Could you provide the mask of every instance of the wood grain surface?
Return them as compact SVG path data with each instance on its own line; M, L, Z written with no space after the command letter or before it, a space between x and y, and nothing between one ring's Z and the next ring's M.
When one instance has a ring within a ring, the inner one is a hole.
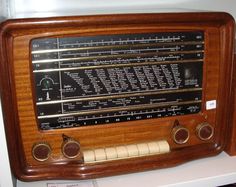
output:
M236 154L236 75L236 52L234 55L234 69L232 77L233 81L232 92L231 99L232 105L229 111L230 117L230 124L228 138L228 142L225 151L230 155L235 156Z

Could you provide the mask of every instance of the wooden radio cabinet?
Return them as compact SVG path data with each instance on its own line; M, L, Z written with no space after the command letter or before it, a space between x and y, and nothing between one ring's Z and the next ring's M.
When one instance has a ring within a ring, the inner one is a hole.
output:
M191 160L218 154L225 148L230 124L229 116L232 103L230 97L231 93L233 69L234 19L226 13L210 12L188 13L127 14L67 17L37 18L7 20L1 24L0 37L0 87L6 133L12 170L19 179L27 181L51 179L85 179L174 166Z

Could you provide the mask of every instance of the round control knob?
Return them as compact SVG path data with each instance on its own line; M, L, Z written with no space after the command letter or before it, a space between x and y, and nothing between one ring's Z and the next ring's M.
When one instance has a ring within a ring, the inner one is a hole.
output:
M80 153L80 144L79 142L69 138L65 140L64 139L62 146L62 152L65 157L69 158L73 158L77 157Z
M41 142L43 143L37 143L33 146L32 150L32 154L35 160L40 161L45 161L50 157L51 153L51 148L49 144L45 143Z
M172 132L172 136L175 143L179 144L183 144L187 142L189 138L189 130L186 128L182 126L177 126L173 128Z
M206 123L202 123L198 125L196 129L197 131L197 135L199 138L200 139L206 141L204 140L208 140L213 136L214 132L214 129L210 124Z

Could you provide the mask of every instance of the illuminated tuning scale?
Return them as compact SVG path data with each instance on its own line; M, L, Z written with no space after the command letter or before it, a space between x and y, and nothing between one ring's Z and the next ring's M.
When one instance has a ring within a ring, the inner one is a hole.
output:
M182 33L164 33L120 35L62 38L55 38L37 39L32 42L32 60L34 76L36 87L38 118L40 124L40 128L45 129L89 125L152 118L186 114L199 112L201 103L201 83L204 49L203 32L184 32ZM195 110L190 110L191 107L195 107Z

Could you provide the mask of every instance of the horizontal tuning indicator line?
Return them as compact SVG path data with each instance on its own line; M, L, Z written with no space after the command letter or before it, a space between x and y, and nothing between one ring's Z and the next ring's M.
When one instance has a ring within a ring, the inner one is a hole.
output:
M196 91L202 91L202 88L189 88L191 89L187 89L171 90L167 90L155 91L132 93L123 94L111 95L107 95L91 97L81 98L71 99L59 100L49 101L41 102L37 102L36 105L47 105L61 103L71 102L82 101L92 101L97 100L114 99L128 97L144 96L151 95L157 95L175 93L191 92Z
M60 117L75 116L79 116L96 114L113 112L122 111L142 110L148 109L159 108L157 107L175 106L184 105L201 103L203 101L199 100L192 100L194 101L176 102L167 102L152 104L138 105L134 106L122 107L112 107L104 109L95 110L83 111L67 113L62 114L48 115L42 116L38 116L38 120L39 119L55 118Z
M151 56L166 55L183 54L191 54L202 53L205 51L203 50L196 50L192 51L177 51L159 52L142 53L126 54L112 54L108 55L94 56L81 57L69 58L49 59L39 60L33 60L32 62L33 64L38 63L44 63L59 62L63 62L77 60L94 60L110 58L130 58L139 56L140 57L147 56L145 57Z
M178 35L178 37L156 38L158 37L148 38L143 37L138 39L139 38L134 39L124 38L126 39L121 38L118 40L114 40L114 38L110 38L112 39L106 41L104 40L100 41L96 41L80 42L79 43L75 41L74 43L69 43L61 44L61 46L79 45L84 46L88 46L93 45L97 46L98 45L123 45L129 43L133 43L131 44L146 42L150 44L151 43L158 43L156 42L162 43L169 42L169 43L181 41L181 39ZM138 35L142 35L144 34L140 34ZM125 37L125 34L124 35Z
M51 69L35 70L32 72L36 73L49 72L66 71L82 70L91 69L108 68L126 67L133 66L153 65L165 64L182 63L200 62L204 61L202 60L204 59L191 59L189 60L168 61L164 61L148 62L135 63L119 64L117 64L102 65L86 66L77 67L65 68L59 68Z
M31 54L37 54L50 53L58 52L77 51L93 50L97 50L116 49L125 49L130 48L134 49L144 47L162 47L166 46L187 45L203 45L204 43L203 41L197 42L199 41L190 41L188 42L178 42L154 43L136 44L132 44L121 45L117 44L117 45L97 46L82 47L78 47L62 48L56 49L38 50L32 51ZM72 44L68 44L69 47ZM163 48L166 49L168 48ZM77 45L79 45L78 43ZM170 49L172 49L171 47Z

